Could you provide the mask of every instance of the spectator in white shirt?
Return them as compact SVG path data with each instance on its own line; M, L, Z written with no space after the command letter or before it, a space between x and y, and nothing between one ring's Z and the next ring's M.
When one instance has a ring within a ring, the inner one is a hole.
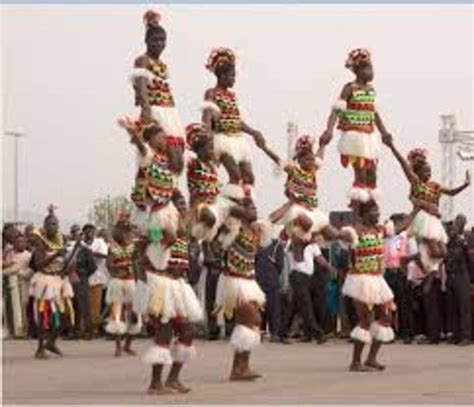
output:
M84 239L83 244L90 249L94 257L97 268L95 272L88 278L89 286L89 295L88 295L93 334L96 337L99 333L102 299L104 290L107 286L109 279L109 273L107 269L106 262L108 251L108 246L104 239L95 236L96 230L95 226L91 224L87 224L83 227Z
M315 263L321 267L332 272L336 272L330 265L322 255L319 247L317 243L307 243L293 240L287 247L290 272L289 280L293 291L296 308L303 320L305 333L306 336L303 342L309 342L315 339L319 344L325 342L324 333L321 327L317 324L313 307L310 285L310 280L315 268Z

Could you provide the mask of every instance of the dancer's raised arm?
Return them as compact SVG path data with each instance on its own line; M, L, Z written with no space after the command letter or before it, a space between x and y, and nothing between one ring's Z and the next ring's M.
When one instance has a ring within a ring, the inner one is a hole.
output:
M417 177L406 160L398 150L393 143L391 136L387 136L389 137L384 137L384 142L390 149L397 160L400 164L409 182L412 183Z
M333 132L338 120L340 114L342 110L345 110L346 105L351 95L352 91L352 83L347 83L343 88L340 95L339 99L333 108L327 122L326 129L320 138L321 142L322 142L326 145L330 143L333 137Z
M471 181L471 176L469 171L466 171L465 180L465 182L461 185L457 187L451 189L447 188L441 188L442 193L450 196L454 196L458 194L468 187L470 185Z

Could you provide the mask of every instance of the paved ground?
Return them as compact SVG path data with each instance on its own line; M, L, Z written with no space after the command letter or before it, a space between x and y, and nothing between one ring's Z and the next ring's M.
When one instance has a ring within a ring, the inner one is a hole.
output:
M67 356L44 361L31 358L36 346L33 341L3 341L3 403L8 404L236 404L399 404L474 404L474 346L467 347L393 344L382 349L381 359L388 364L389 370L379 373L351 373L346 370L352 349L348 343L341 341L324 344L295 344L288 346L266 343L254 354L253 367L266 376L256 383L230 383L226 381L229 370L231 350L226 342L197 342L198 356L184 373L184 381L193 386L193 391L187 395L159 397L144 395L148 382L149 369L144 367L138 358L128 357L116 358L112 356L114 345L110 342L99 340L91 342L61 342L60 346ZM139 340L135 346L142 353L148 344L148 340Z

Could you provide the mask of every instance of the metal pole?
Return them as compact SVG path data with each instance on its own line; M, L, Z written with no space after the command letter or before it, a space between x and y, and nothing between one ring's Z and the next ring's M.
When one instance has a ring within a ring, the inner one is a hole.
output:
M14 186L13 184L14 192L14 222L20 222L19 215L19 138L24 136L25 134L21 132L16 131L6 131L4 134L8 136L14 137L14 158L13 156L14 162Z

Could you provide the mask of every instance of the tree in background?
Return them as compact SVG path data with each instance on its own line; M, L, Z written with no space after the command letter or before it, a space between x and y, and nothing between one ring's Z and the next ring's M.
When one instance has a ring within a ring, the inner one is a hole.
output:
M108 196L104 198L100 198L94 201L94 205L90 210L88 216L90 222L94 224L98 228L104 228L108 230L111 230L117 219L117 215L121 212L131 212L133 207L132 203L125 194L120 196L112 197Z

